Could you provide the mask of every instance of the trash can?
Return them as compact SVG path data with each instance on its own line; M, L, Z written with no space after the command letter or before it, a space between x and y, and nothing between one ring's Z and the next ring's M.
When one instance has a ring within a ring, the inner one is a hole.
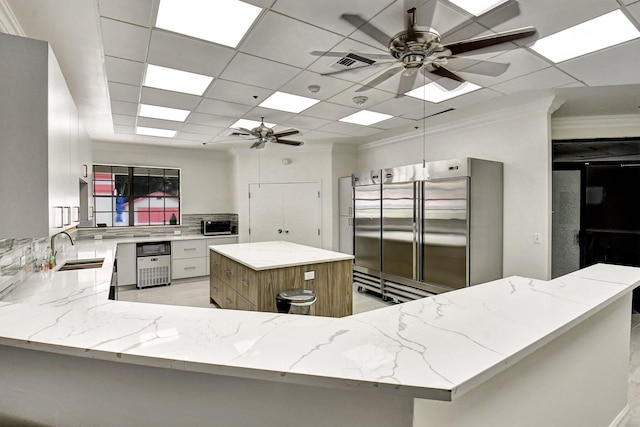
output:
M276 301L277 309L279 313L285 313L307 315L315 315L315 307L316 297L314 292L310 290L297 288L295 289L288 289L277 294Z

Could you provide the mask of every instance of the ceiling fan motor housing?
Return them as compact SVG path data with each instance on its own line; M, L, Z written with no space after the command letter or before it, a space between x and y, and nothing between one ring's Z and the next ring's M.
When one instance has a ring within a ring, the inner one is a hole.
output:
M406 68L418 68L422 66L426 58L436 51L441 48L440 39L440 35L434 28L415 26L410 29L399 33L392 37L388 46L390 54L395 58L401 60Z

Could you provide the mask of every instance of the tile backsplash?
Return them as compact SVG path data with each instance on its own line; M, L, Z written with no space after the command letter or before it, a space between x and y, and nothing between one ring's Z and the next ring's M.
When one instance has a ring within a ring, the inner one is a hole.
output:
M36 239L4 239L0 240L0 297L4 294L8 292L14 287L26 279L29 274L39 268L40 262L48 256L49 239L44 237Z
M104 239L117 238L156 237L164 237L168 235L174 235L174 231L180 231L180 235L200 235L200 224L202 220L214 220L217 214L182 214L182 224L169 226L148 226L126 227L87 228L78 228L77 238L82 240L86 239L91 240L97 235Z

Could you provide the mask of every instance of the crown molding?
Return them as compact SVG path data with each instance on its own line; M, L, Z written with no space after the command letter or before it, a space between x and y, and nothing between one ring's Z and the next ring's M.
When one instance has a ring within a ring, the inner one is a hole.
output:
M632 126L638 126L640 122L640 114L630 115L600 116L566 117L552 119L552 129L571 129L589 127L609 127Z
M25 37L26 35L20 24L6 0L0 0L0 32L13 35Z
M556 97L552 92L543 91L541 92L525 92L518 94L501 97L480 105L476 105L427 118L419 129L409 131L405 133L393 135L374 141L360 145L357 151L364 151L376 149L388 145L413 140L417 137L425 137L443 132L459 130L462 126L467 129L497 124L537 114L549 115L560 107L564 101Z

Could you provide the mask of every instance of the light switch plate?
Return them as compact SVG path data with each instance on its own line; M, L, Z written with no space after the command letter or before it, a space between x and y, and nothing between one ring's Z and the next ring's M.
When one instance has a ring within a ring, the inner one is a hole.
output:
M304 272L304 280L311 280L315 278L315 271Z

